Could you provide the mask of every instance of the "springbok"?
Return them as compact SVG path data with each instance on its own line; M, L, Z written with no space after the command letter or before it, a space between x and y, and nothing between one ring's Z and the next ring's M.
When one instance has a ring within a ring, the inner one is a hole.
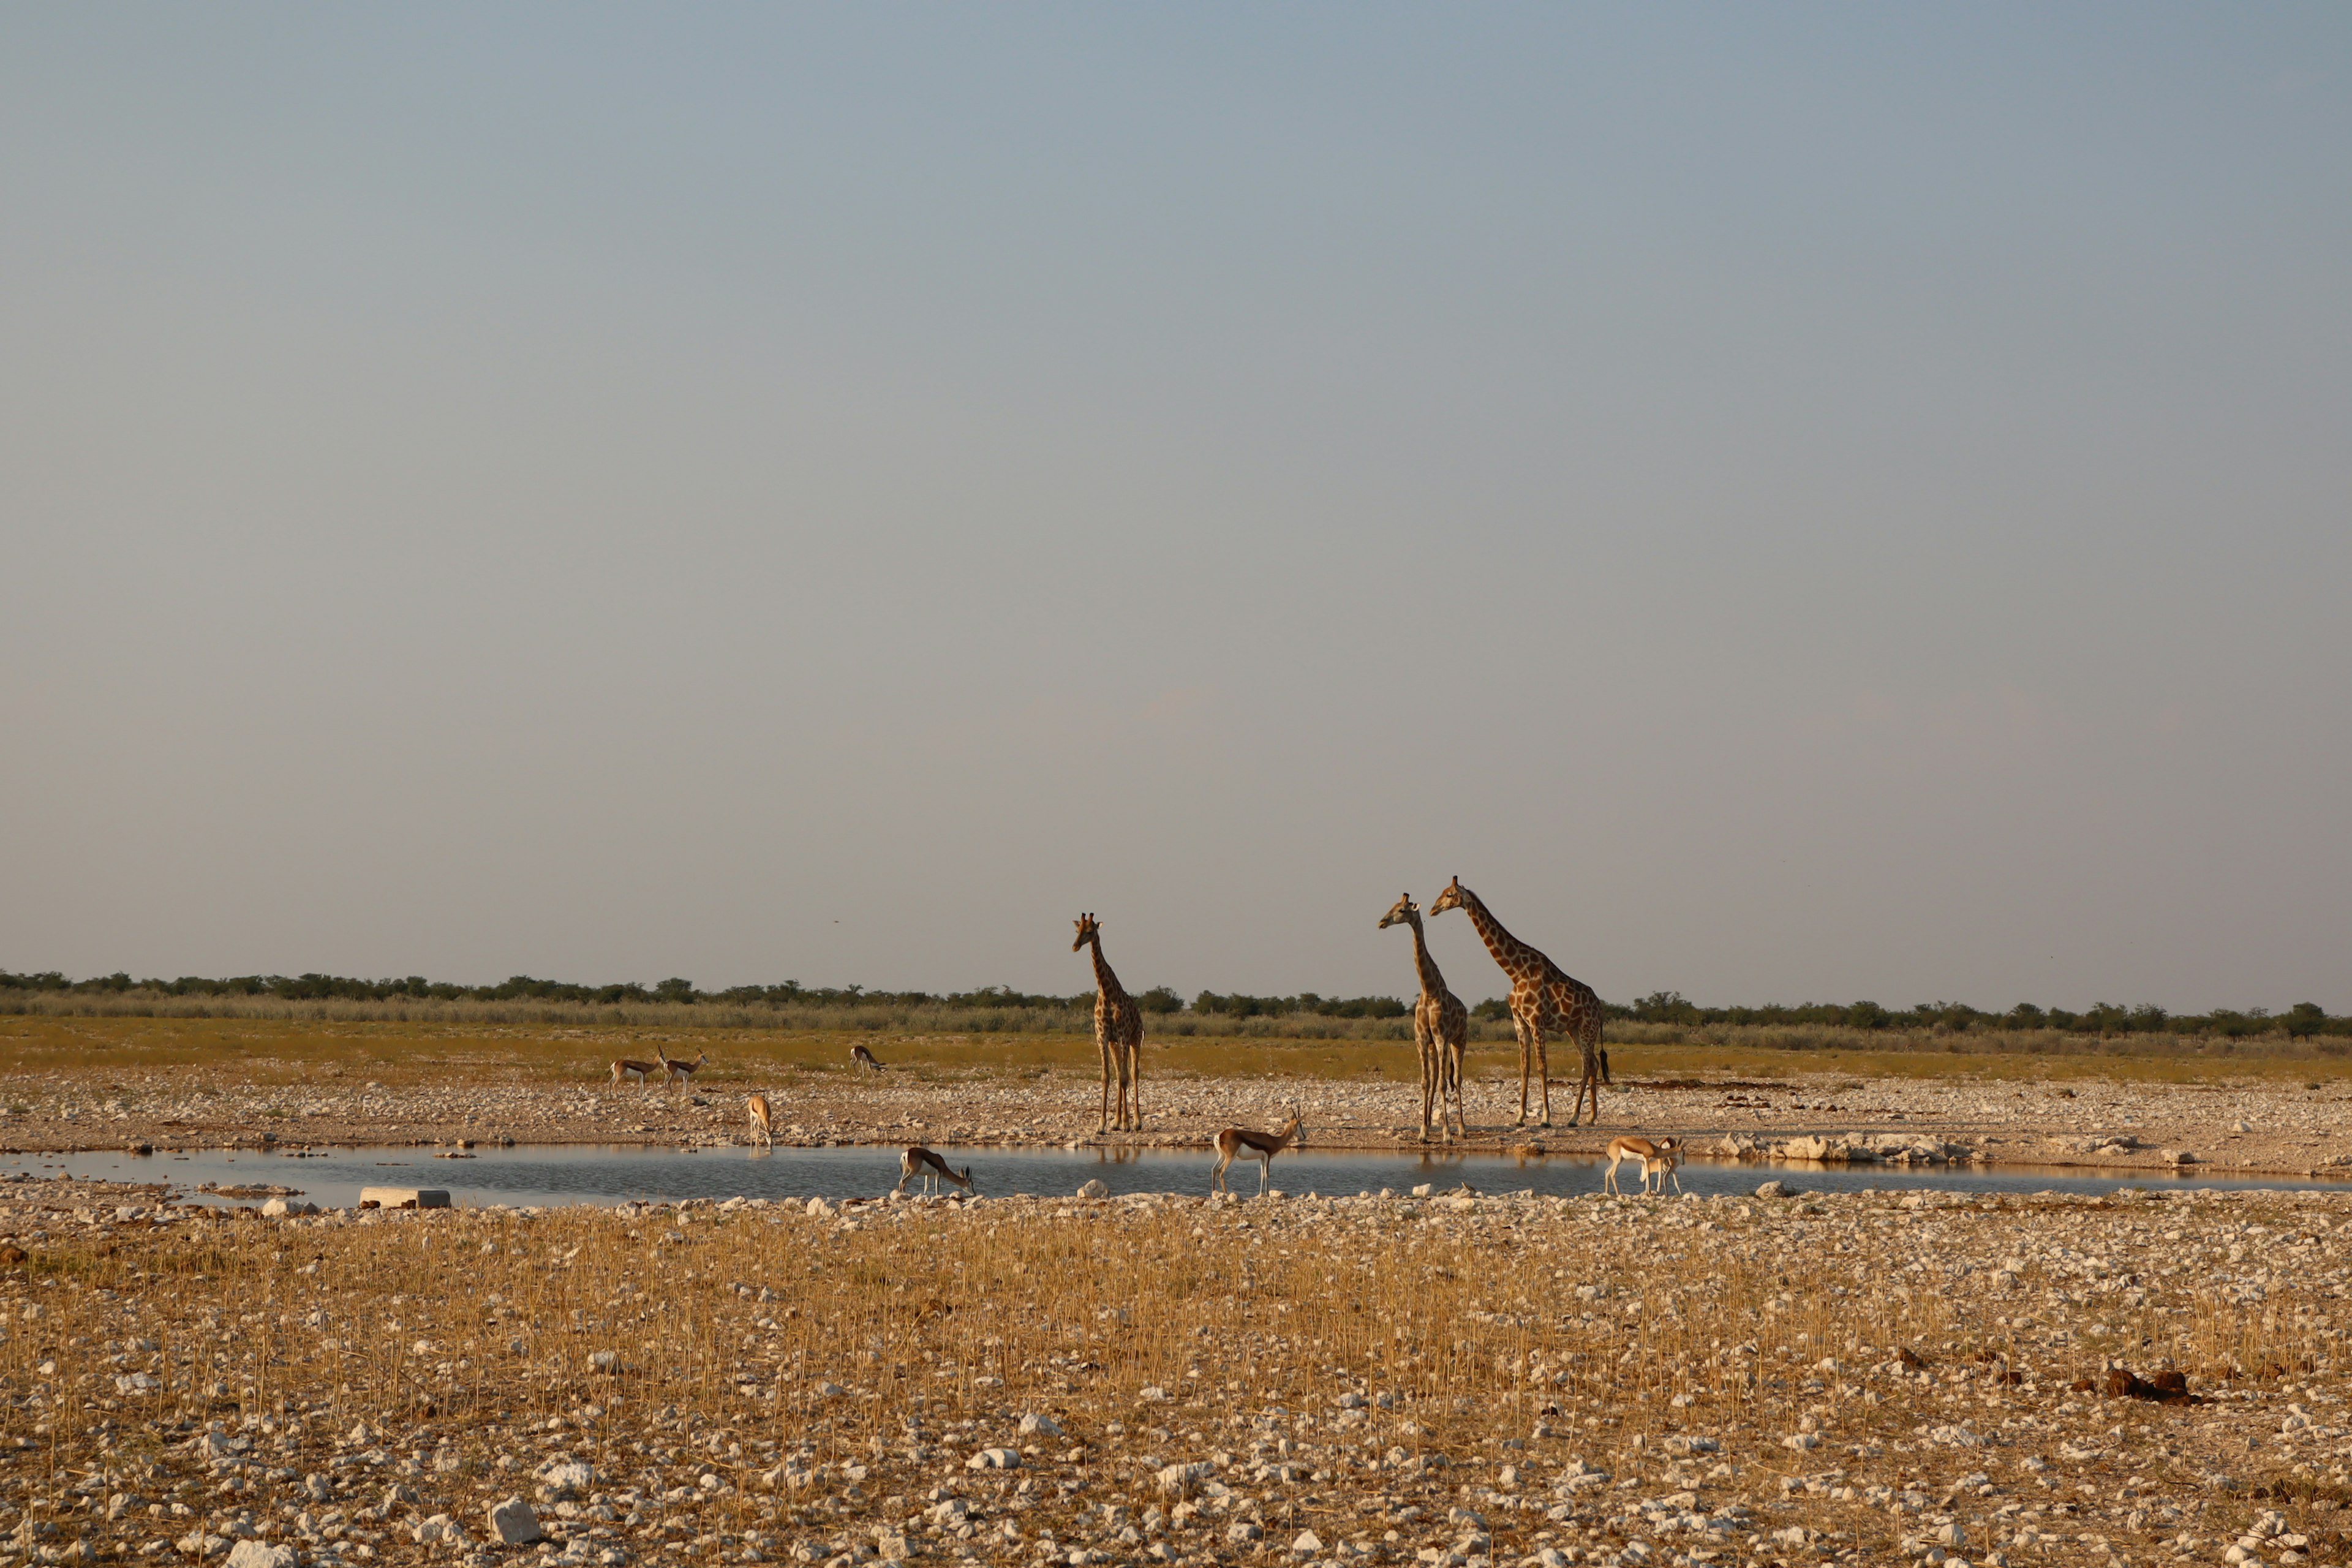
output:
M919 1145L905 1147L902 1156L902 1175L894 1191L902 1192L908 1182L920 1175L924 1181L926 1193L935 1192L939 1182L942 1180L959 1186L968 1194L974 1188L969 1165L960 1172L950 1168L938 1153Z
M661 1066L669 1073L670 1081L674 1082L680 1079L686 1079L690 1083L694 1076L708 1060L708 1054L706 1050L693 1062L662 1057Z
M1663 1196L1667 1180L1672 1180L1676 1193L1682 1192L1675 1171L1679 1162L1679 1139L1670 1137L1656 1140L1628 1136L1612 1139L1606 1150L1608 1163L1604 1175L1604 1191L1622 1195L1616 1174L1620 1163L1638 1160L1643 1167L1642 1189L1645 1195L1650 1194L1653 1175L1658 1178L1657 1194Z
M878 1061L867 1047L862 1045L853 1045L850 1052L854 1066L868 1068L877 1072L886 1070L883 1064Z
M666 1075L663 1061L650 1062L630 1058L621 1058L611 1062L611 1084L617 1087L634 1076L642 1085L648 1084L655 1075Z
M749 1097L746 1102L747 1116L751 1136L759 1140L764 1146L772 1147L773 1142L771 1108L764 1095L755 1093Z
M1228 1128L1217 1133L1214 1143L1219 1157L1213 1172L1213 1191L1231 1192L1223 1178L1229 1165L1245 1150L1259 1159L1261 1163L1261 1197L1268 1191L1271 1158L1289 1147L1304 1147L1304 1131L1299 1110L1293 1104L1287 1124L1277 1133L1267 1133L1239 1128Z

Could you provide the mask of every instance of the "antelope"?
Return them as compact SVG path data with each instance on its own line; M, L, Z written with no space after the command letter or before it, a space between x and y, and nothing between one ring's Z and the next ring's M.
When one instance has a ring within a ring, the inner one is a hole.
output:
M1626 1136L1613 1139L1607 1147L1608 1166L1604 1173L1604 1191L1622 1195L1617 1182L1617 1168L1621 1163L1638 1160L1642 1166L1642 1191L1648 1195L1653 1175L1658 1177L1658 1194L1663 1196L1667 1180L1672 1180L1676 1192L1682 1192L1675 1171L1679 1162L1679 1140L1671 1136L1654 1141L1643 1138Z
M751 1136L756 1138L765 1146L772 1147L773 1140L770 1104L764 1095L755 1093L749 1097L746 1102L747 1116Z
M642 1084L648 1084L654 1076L660 1073L667 1079L664 1061L650 1062L630 1058L621 1058L611 1062L611 1082L615 1088L633 1077Z
M1265 1195L1270 1181L1270 1159L1286 1148L1304 1147L1304 1131L1298 1109L1294 1102L1287 1124L1277 1133L1267 1133L1239 1128L1228 1128L1219 1132L1213 1142L1219 1156L1213 1173L1213 1191L1231 1192L1223 1180L1228 1167L1245 1150L1261 1162L1261 1196Z
M907 1183L919 1175L924 1179L926 1193L936 1191L937 1183L941 1180L956 1184L969 1194L974 1189L969 1165L960 1172L950 1168L938 1153L919 1145L905 1147L902 1156L902 1174L895 1191L902 1192Z
M662 1057L662 1065L669 1073L669 1081L674 1082L682 1077L690 1082L694 1075L708 1060L708 1054L706 1050L693 1062Z
M886 1070L883 1065L877 1060L867 1047L862 1045L853 1045L850 1052L854 1066L865 1068L879 1072Z

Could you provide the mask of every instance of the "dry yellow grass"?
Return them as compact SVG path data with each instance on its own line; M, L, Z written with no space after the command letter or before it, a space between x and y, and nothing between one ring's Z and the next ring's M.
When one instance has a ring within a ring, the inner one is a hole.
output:
M321 1552L408 1552L398 1533L443 1510L481 1534L484 1508L562 1458L596 1471L563 1524L589 1553L1037 1560L1040 1541L1112 1560L1234 1561L1311 1530L1330 1560L1607 1558L1637 1541L1728 1560L1885 1562L1948 1523L1976 1540L2054 1534L2034 1561L2099 1561L2189 1531L2211 1552L2272 1505L2288 1530L2326 1532L2347 1478L2327 1447L2277 1436L2286 1402L2334 1421L2347 1371L2329 1294L2346 1280L2339 1200L2273 1195L2145 1204L1993 1200L1911 1211L1886 1198L1799 1203L1408 1202L872 1205L841 1216L747 1207L388 1215L365 1223L216 1219L100 1226L52 1215L5 1285L0 1472L36 1545L138 1554L152 1541L251 1530ZM2115 1356L2146 1371L2170 1361L2225 1402L2198 1408L2110 1402L2066 1390ZM2252 1242L2293 1253L2297 1278L2251 1288L2236 1265L2181 1267ZM187 1446L209 1423L247 1447L218 1462ZM970 1468L983 1448L1018 1450L1017 1469ZM1196 1461L1212 1468L1168 1490L1160 1470ZM1059 1433L1020 1431L1024 1414L1050 1415Z
M1098 1058L1090 1038L1065 1034L919 1034L792 1028L576 1024L0 1015L0 1058L20 1073L70 1072L101 1080L110 1070L200 1069L250 1082L289 1081L321 1072L356 1073L396 1083L446 1077L453 1067L505 1079L593 1079L614 1056L712 1054L711 1081L769 1079L777 1072L845 1073L850 1045L866 1044L896 1068L917 1073L1095 1073ZM1643 1040L1642 1026L1612 1026L1612 1068L1622 1077L1720 1077L1782 1080L1806 1074L2032 1080L2095 1079L2189 1083L2244 1079L2336 1081L2347 1071L2339 1058L2241 1050L2191 1056L1842 1048L1788 1050L1764 1046ZM1152 1036L1147 1042L1146 1072L1211 1077L1411 1080L1415 1071L1410 1042ZM1517 1049L1508 1040L1474 1044L1469 1067L1484 1081L1517 1076ZM1573 1069L1554 1055L1556 1080Z

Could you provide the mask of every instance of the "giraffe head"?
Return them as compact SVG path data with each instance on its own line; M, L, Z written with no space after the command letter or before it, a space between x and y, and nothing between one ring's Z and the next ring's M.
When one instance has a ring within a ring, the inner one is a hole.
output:
M1377 929L1386 929L1394 925L1416 921L1420 913L1409 893L1405 893L1380 921Z
M1093 913L1084 913L1076 922L1076 933L1072 949L1074 952L1083 949L1090 941L1098 940L1099 925Z
M1456 876L1432 903L1427 912L1433 918L1448 910L1465 907L1466 893Z

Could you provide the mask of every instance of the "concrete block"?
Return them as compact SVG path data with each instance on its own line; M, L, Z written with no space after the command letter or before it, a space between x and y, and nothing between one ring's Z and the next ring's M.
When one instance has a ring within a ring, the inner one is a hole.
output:
M385 1209L415 1208L445 1208L452 1206L449 1193L444 1189L370 1186L362 1189L362 1206L373 1205Z

